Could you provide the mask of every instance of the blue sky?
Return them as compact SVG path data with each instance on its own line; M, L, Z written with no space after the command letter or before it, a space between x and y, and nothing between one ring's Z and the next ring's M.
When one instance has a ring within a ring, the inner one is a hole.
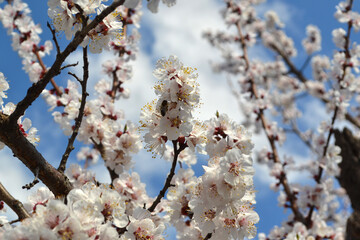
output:
M161 6L158 14L154 15L145 9L140 31L142 35L141 44L141 53L134 64L134 80L127 85L131 91L130 99L121 101L118 106L125 110L126 118L135 122L139 120L140 107L155 97L151 88L155 81L151 73L157 58L173 54L178 55L184 64L199 69L199 81L204 104L202 112L198 115L200 119L207 119L213 116L216 110L227 113L234 119L242 120L242 116L239 111L226 83L226 76L213 74L209 65L209 60L219 59L220 54L201 38L201 30L224 28L218 12L222 6L221 1L209 0L179 0L178 4L171 9ZM301 50L301 41L305 35L305 29L308 24L317 25L321 30L323 47L322 54L330 55L333 50L331 31L341 25L334 19L335 6L339 1L323 0L312 0L292 1L270 0L259 10L271 9L275 10L286 25L286 32L293 38L298 49L298 55L293 61L300 67L307 57ZM46 159L57 166L66 145L67 139L53 120L43 99L39 98L33 104L26 113L26 117L30 118L34 126L38 128L41 140L37 148ZM27 88L31 85L28 77L22 69L21 61L16 52L12 51L10 37L6 35L6 31L0 27L0 71L3 72L10 84L10 88L7 92L9 97L4 102L12 101L16 104L26 93ZM258 175L255 176L255 185L258 192L256 208L261 218L258 227L258 231L267 233L275 224L279 224L287 217L282 208L277 207L277 196L268 187L270 178L262 175L267 173L262 168L257 167ZM30 172L21 165L20 161L12 158L9 150L3 150L0 154L0 160L4 163L0 169L0 180L10 191L14 195L21 200L29 194L20 187L33 179ZM170 166L161 159L153 159L145 151L135 158L137 164L135 169L139 171L143 181L147 184L147 189L151 196L157 194L161 187ZM30 5L34 21L41 24L44 32L41 36L43 41L52 38L46 26L48 20L46 1L25 1ZM96 72L103 60L113 57L106 53L105 56L91 55L90 62L91 85L101 76ZM260 50L252 50L252 57L259 59L273 59L273 54ZM93 168L101 181L108 179L107 173L100 163ZM256 149L260 149L268 143L261 137L255 137ZM68 78L65 74L55 79L61 84L65 85ZM54 59L54 51L51 55L43 60L49 67ZM69 62L76 62L79 55L73 54L69 57ZM76 149L70 157L71 162L76 162ZM66 42L63 34L61 40L63 47ZM302 149L295 149L295 154L300 154ZM309 67L305 72L311 78ZM285 148L290 149L294 146L290 144Z

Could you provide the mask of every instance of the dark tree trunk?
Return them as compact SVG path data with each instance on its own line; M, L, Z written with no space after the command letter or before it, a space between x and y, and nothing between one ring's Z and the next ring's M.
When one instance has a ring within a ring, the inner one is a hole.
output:
M341 186L346 190L348 195L350 199L353 210L352 214L347 221L346 232L346 240L356 240L360 239L360 140L354 137L349 129L345 128L342 132L336 129L334 132L336 141L335 140L335 144L341 148L342 161L340 164L341 172L338 180Z

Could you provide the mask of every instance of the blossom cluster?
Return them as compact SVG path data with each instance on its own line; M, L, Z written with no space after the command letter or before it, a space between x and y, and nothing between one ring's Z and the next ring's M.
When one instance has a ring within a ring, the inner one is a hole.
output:
M47 187L41 188L24 203L24 209L29 215L18 225L14 225L5 218L1 216L0 238L9 239L157 239L164 239L165 226L172 223L177 229L177 237L181 239L203 238L232 239L254 238L257 234L255 225L260 219L254 209L255 193L253 184L252 137L243 126L234 122L226 115L217 113L215 117L207 121L194 120L193 111L201 104L196 69L184 66L176 56L160 59L153 74L159 80L153 89L159 98L143 107L141 115L141 128L144 132L144 141L148 150L174 163L162 192L155 200L148 196L138 174L132 171L132 156L142 148L138 128L130 121L125 121L124 112L116 108L116 100L129 97L129 90L123 86L132 76L132 67L129 63L134 60L138 49L137 44L140 36L136 28L129 30L129 25L139 26L141 1L127 1L124 5L117 8L89 32L80 46L84 47L88 45L91 52L98 53L104 49L113 51L118 57L103 63L103 73L110 79L100 79L95 85L95 96L85 102L84 80L72 74L80 84L68 79L66 88L53 84L53 89L42 90L42 96L49 105L54 119L66 135L72 135L84 145L77 154L78 159L86 161L84 168L74 164L65 168L64 177L72 186L65 196L55 196ZM56 32L63 32L69 41L107 7L100 1L48 0L49 14ZM8 18L2 17L3 23L12 20L11 35L26 34L20 30L18 19L25 18L32 24L27 5L17 0L5 7ZM22 51L26 45L20 47L19 53L24 59L30 57L32 65L40 65L41 71L28 71L32 81L37 82L47 72L41 58L52 49L48 43L45 49L38 48L39 39L32 42L32 50L25 56ZM112 178L110 186L97 181L94 174L86 169L89 164L96 163L101 157ZM38 138L30 120L18 118L19 129L30 142L36 143ZM208 154L208 160L202 176L196 176L191 167L197 163L197 154ZM0 74L0 98L2 106L8 84ZM2 107L2 114L9 115L16 109L14 104L8 103ZM159 0L148 2L148 8L153 12L157 11ZM171 6L175 4L175 0L163 0L164 5ZM37 36L38 31L30 34L30 38ZM177 164L181 168L176 172Z
M85 115L82 123L79 129L77 139L86 144L91 144L96 147L92 151L87 147L83 148L78 155L80 159L96 159L101 155L104 160L107 167L119 174L125 170L129 170L131 166L131 154L138 152L141 148L140 137L134 124L128 121L123 125L124 115L121 111L116 110L112 98L109 94L112 88L111 83L101 79L94 88L100 96L98 98L88 101L85 106ZM65 135L70 135L73 131L73 126L78 115L81 102L81 94L78 92L76 83L69 80L67 88L63 89L63 95L57 96L55 92L50 90L44 90L42 94L45 99L52 109L56 107L63 107L63 112L55 111L53 113L54 120L60 125L63 130ZM119 87L119 96L125 92ZM95 161L90 161L90 163L95 163Z
M93 20L94 16L99 14L107 7L102 3L107 1L81 1L49 0L48 3L49 8L48 13L49 17L51 18L56 31L64 32L67 39L69 40L88 23ZM88 45L91 52L98 53L102 51L102 49L108 49L110 41L118 44L124 36L122 18L120 10L116 10L110 14L93 29L87 33L87 35L81 44L84 47Z
M331 56L320 55L322 38L319 28L313 25L306 26L306 37L302 42L303 48L309 56L300 69L291 61L297 54L294 41L285 33L285 25L274 11L267 11L263 17L257 15L257 5L263 1L245 1L225 0L226 7L222 12L225 23L237 30L221 31L208 31L203 34L210 44L221 51L223 58L221 62L213 64L214 71L222 71L236 76L236 80L240 88L238 96L241 108L246 117L244 125L257 131L262 128L270 146L257 152L258 162L268 165L270 175L276 179L271 188L279 192L279 205L291 210L290 217L279 227L275 227L268 235L260 234L260 239L313 239L322 238L343 239L347 213L342 217L338 210L345 207L341 204L347 201L343 189L336 186L333 178L339 175L340 169L338 165L341 161L340 148L330 141L333 132L335 120L354 119L349 122L355 125L355 130L360 126L356 123L359 119L358 108L352 108L353 112L348 109L353 99L359 100L359 60L360 56L358 43L351 41L350 32L359 30L360 15L352 7L352 1L341 1L336 8L335 18L340 22L346 24L346 28L338 28L332 31L332 37L336 49ZM323 103L331 121L323 119L318 127L307 123L308 130L303 132L304 125L301 121L305 111L302 104L319 101ZM292 155L279 156L281 150L290 151L281 146L287 139L288 132L298 135L301 146L308 146L310 154L303 153L304 157L309 158L309 162L297 162ZM268 50L277 55L274 61L252 61L248 55L249 48L256 43L262 43ZM315 183L310 185L289 182L288 177L299 171L306 171ZM309 64L312 68L312 79L307 77L303 70ZM241 46L235 50L234 46Z
M22 59L23 68L29 76L31 82L36 83L45 74L46 70L40 59L49 54L53 47L53 46L50 40L45 41L44 45L39 45L41 39L39 35L43 32L39 24L35 24L30 15L31 11L26 3L21 0L14 0L12 4L6 4L2 10L0 7L0 20L5 28L6 28L8 33L12 38L12 46L15 52L16 50Z
M177 235L178 239L199 239L211 236L213 239L237 239L252 238L256 236L256 229L255 225L259 220L259 216L254 210L253 206L255 193L252 180L254 172L252 160L250 154L253 147L248 134L242 126L234 123L225 115L219 115L204 123L207 127L205 134L207 140L205 143L205 149L210 149L215 148L220 151L208 151L208 166L204 166L204 173L201 177L196 177L192 169L180 169L174 179L174 188L167 194L167 210L170 221L178 230Z
M135 60L138 49L137 45L139 40L140 36L136 28L133 28L131 34L128 30L128 36L117 41L116 39L109 39L108 45L108 49L115 54L119 56L107 61L103 62L103 73L110 78L104 78L99 80L94 87L96 93L96 97L86 102L83 120L79 129L77 139L87 145L80 150L77 155L78 159L87 161L84 165L95 164L100 155L105 162L106 167L118 174L132 167L131 154L137 153L141 147L140 138L135 125L129 121L124 121L125 117L123 111L116 109L116 100L129 97L129 90L124 87L124 84L132 78L133 72L132 67L128 62ZM44 90L42 95L46 101L50 106L50 111L56 110L52 114L56 123L60 125L66 135L71 135L77 118L79 114L79 108L81 104L81 94L78 90L78 84L74 81L68 80L67 88L60 88L61 94L54 89ZM123 6L119 6L116 10L122 16L122 20L126 27L132 24L138 27L139 20L142 14L138 6L130 11Z
M153 71L154 76L158 78L160 82L154 87L156 95L159 95L159 99L150 103L143 107L141 115L141 127L146 133L144 138L147 148L154 153L162 155L166 149L165 144L168 140L173 141L177 140L182 137L188 137L193 129L192 113L194 108L198 106L200 100L199 95L198 83L196 81L197 75L192 68L183 66L183 65L176 56L170 56L169 59L162 59L157 62L157 68ZM192 142L194 148L199 140L195 137Z
M192 111L199 103L198 85L196 81L197 76L192 68L185 67L175 55L168 58L159 60L153 73L159 80L158 84L154 87L159 99L147 104L143 109L141 122L143 131L145 131L144 139L147 146L154 154L164 155L168 159L178 157L180 162L190 166L196 163L194 155L195 150L209 156L208 165L203 167L205 172L201 177L196 177L192 168L180 169L173 179L173 186L167 196L167 201L162 205L166 212L166 216L177 229L177 238L182 239L200 239L211 236L217 239L233 239L253 238L256 234L255 224L260 220L252 205L255 203L252 178L254 173L250 154L253 147L249 134L244 127L230 120L227 115L221 115L217 113L216 117L202 123L192 119ZM173 151L166 143L171 140L175 146ZM181 150L180 154L176 155L177 145Z
M192 119L192 110L200 103L199 88L194 69L184 66L175 55L167 59L160 59L153 74L160 80L154 88L160 96L158 108L142 116L151 116L151 118L143 118L143 128L155 136L160 135L163 140L171 140L176 146L172 154L174 162L179 152L189 150L194 158L195 149L209 156L208 165L204 167L205 174L197 178L191 168L181 169L177 172L171 182L171 188L165 199L157 206L154 212L143 208L154 201L146 195L145 187L137 173L125 171L125 163L121 161L121 168L107 164L116 162L105 158L121 151L121 157L140 148L132 123L127 123L124 130L119 129L121 125L116 120L121 117L114 109L107 83L100 80L96 88L100 98L88 102L85 109L86 117L79 131L78 139L88 143L92 140L95 147L101 145L104 152L100 152L108 168L114 170L118 177L112 180L111 187L98 183L92 173L76 165L69 166L65 172L69 180L75 188L65 197L55 199L54 195L46 188L40 188L24 207L33 216L24 220L21 225L12 226L3 221L4 225L0 230L0 237L5 238L89 239L164 239L163 234L166 222L172 224L178 229L178 238L185 239L212 236L216 239L236 239L253 238L257 234L255 225L259 220L258 214L254 211L255 195L253 184L254 169L250 154L253 147L249 134L244 127L230 120L228 116L217 113L216 117L202 123ZM45 99L52 107L59 106L64 107L64 113L54 112L53 114L67 134L71 132L71 122L77 115L80 96L73 82L68 81L68 87L60 90L64 93L60 97L47 90L43 92ZM79 151L81 157L94 159L95 153L89 149ZM187 154L178 157L190 167L194 162L186 161ZM156 214L162 212L166 213L163 218ZM177 126L172 123L175 113ZM166 109L161 103L167 101ZM105 99L101 105L99 99ZM150 136L145 134L145 141ZM108 70L110 65L105 64ZM158 154L165 153L159 150Z
M29 201L25 206L28 211L32 213L32 217L25 220L21 225L14 227L6 224L0 230L0 237L4 239L18 239L22 238L31 239L118 239L135 239L143 237L148 237L151 239L163 239L161 235L165 227L162 223L151 217L150 213L141 207L141 203L144 199L141 197L144 193L144 187L140 184L138 175L134 174L132 175L125 175L115 181L114 189L104 185L98 186L92 182L87 182L80 187L73 190L67 195L65 204L65 199L55 199L54 195L46 188L40 188L34 195L29 197ZM119 238L119 231L126 228L128 230Z

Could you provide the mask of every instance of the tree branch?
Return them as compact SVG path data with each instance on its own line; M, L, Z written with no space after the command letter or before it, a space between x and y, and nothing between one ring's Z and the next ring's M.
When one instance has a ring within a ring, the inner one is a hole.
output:
M33 144L28 141L20 131L18 126L16 122L14 123L9 120L9 116L0 113L0 141L7 145L12 151L14 156L21 160L35 175L38 170L38 176L41 181L53 192L55 196L66 196L72 188L71 184L65 175L56 170L52 165L47 162L44 158L36 149Z
M60 69L62 64L71 52L75 51L78 46L86 36L88 32L99 24L106 16L112 12L119 6L123 4L125 0L115 0L110 6L106 8L90 23L80 31L76 33L74 38L68 45L65 50L56 56L56 59L51 68L45 74L43 78L29 88L26 95L23 100L18 103L14 112L9 116L0 113L0 140L9 147L17 158L19 158L35 175L37 167L39 170L39 178L57 197L62 196L66 196L72 188L71 184L64 174L58 171L43 158L43 157L36 149L23 135L19 130L17 122L18 118L23 115L25 111L38 97L52 78L60 73Z
M113 186L113 181L120 176L113 170L108 167L107 168L107 169L110 175L111 180L111 184L109 185Z
M271 44L270 47L271 49L281 56L284 61L288 67L289 68L289 72L293 73L301 82L305 84L309 81L303 74L300 70L298 70L287 55L283 53L284 52L275 45ZM358 128L360 128L360 123L357 119L347 112L345 114L345 119L351 123ZM324 97L320 97L322 98L318 98L324 103L328 103L330 101Z
M159 193L157 197L153 203L148 209L148 211L153 212L158 204L159 204L162 198L164 197L167 190L171 185L171 183L172 179L175 174L175 170L177 163L178 157L181 151L185 149L186 148L186 144L181 144L178 150L177 146L177 142L179 141L171 141L173 142L174 152L174 156L171 169L169 174L168 175L163 188Z
M47 26L50 30L52 34L53 40L55 44L57 52L57 56L58 55L61 53L60 48L60 47L56 38L55 30L53 29L52 28L49 22L47 22Z
M116 73L117 71L117 69L116 69L112 71L113 81L112 88L110 94L109 94L112 100L112 102L114 102L116 97L116 94L119 88L122 83L118 78Z
M296 196L290 187L286 175L282 175L279 179L280 184L282 185L290 203L290 208L291 208L296 220L304 223L305 221L304 217L300 211L296 201L297 200ZM275 142L274 138L268 134L267 129L269 125L262 109L261 108L258 114L261 121L262 126L266 135L272 150L274 163L281 163L280 159ZM246 41L244 35L242 34L241 25L239 21L234 25L236 25L238 32L240 38L241 48L243 52L243 57L246 63L245 68L245 73L250 69L250 63L247 51ZM257 99L259 99L255 82L253 78L250 79L251 88L250 90L253 96ZM232 2L229 6L232 7Z
M69 67L74 67L78 65L78 62L77 62L73 64L69 64L64 66L59 69L62 70Z
M86 89L87 87L87 83L89 75L89 65L87 51L87 47L83 48L83 59L84 63L83 70L83 78L80 82L82 89L82 95L81 102L78 115L76 119L75 120L75 125L71 137L69 138L67 147L63 155L59 166L58 169L60 172L64 172L66 167L67 160L72 150L74 149L73 144L75 140L78 133L78 131L81 125L84 114L84 112L86 101L86 97L90 94L88 94Z
M34 53L44 73L47 71L46 67L42 60L42 59L39 54L37 47L34 51ZM55 90L57 95L60 96L62 95L62 92L52 77L50 80L50 81L53 86Z
M20 219L16 219L14 220L13 220L7 223L8 224L10 225L21 221ZM4 224L0 224L0 228L4 226Z
M38 183L39 183L38 176L39 169L36 169L36 171L35 176L33 181L29 183L24 185L23 187L22 185L22 189L26 189L29 190L33 187Z
M351 58L351 55L349 47L350 43L350 37L352 26L352 21L349 21L348 24L347 33L345 37L345 44L344 48L345 52L345 62L343 65L343 72L342 76L337 79L340 86L340 89L344 89L343 88L340 83L345 79L346 74L346 70L349 66L348 64ZM326 155L328 149L331 137L334 131L334 126L338 111L339 111L339 108L336 104L334 111L331 122L331 128L330 128L326 144L324 148L323 155L322 154L323 159ZM307 217L306 218L306 225L311 227L312 223L311 219L314 209L315 209L315 205L311 205L310 210ZM318 173L315 177L315 181L319 184L324 170L322 166L320 165L319 164ZM353 0L350 0L349 5L347 9L347 11L351 11L353 2Z
M52 78L60 73L60 69L62 64L69 55L71 53L76 50L78 46L84 39L89 31L96 27L104 18L112 12L119 6L123 4L125 0L115 0L112 4L106 8L91 22L85 27L80 31L76 33L74 38L68 45L65 50L56 56L56 59L51 68L46 73L43 78L33 85L28 89L27 94L17 105L15 111L11 114L9 118L10 122L16 122L19 117L23 115L25 111L32 103L41 93L45 88L48 83Z
M96 142L92 137L90 138L94 146L94 148L100 152L100 154L104 161L106 161L106 159L105 150L103 145L100 141L100 143L96 143ZM111 187L112 185L112 184L114 180L115 179L119 177L117 173L112 169L109 167L107 167L107 169L110 175L111 179Z
M23 205L20 201L16 199L8 192L4 186L0 183L0 202L1 200L3 201L16 213L20 221L26 218L30 217L30 215L23 206Z

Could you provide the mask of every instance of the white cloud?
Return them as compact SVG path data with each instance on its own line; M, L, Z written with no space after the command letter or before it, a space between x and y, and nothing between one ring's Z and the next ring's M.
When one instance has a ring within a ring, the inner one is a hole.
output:
M221 113L226 113L236 120L240 120L239 112L235 98L230 94L230 90L224 75L213 73L209 63L210 60L215 60L220 58L220 54L218 50L212 47L202 36L203 31L207 29L226 29L226 28L218 11L225 5L215 1L201 0L194 1L188 0L178 1L176 6L168 9L164 8L160 9L159 14L154 15L148 12L145 13L143 18L145 25L151 29L154 39L153 49L154 55L150 57L155 60L162 57L167 57L173 54L178 56L184 65L196 68L199 74L200 92L203 104L196 116L201 119L207 119L214 116L217 110Z
M134 74L132 81L124 83L124 87L131 89L130 99L121 99L117 105L120 109L124 110L126 118L138 123L141 107L156 97L152 87L155 82L152 71L158 58L165 57L174 54L178 56L184 64L198 69L201 96L203 105L201 109L196 113L196 117L204 120L214 116L216 111L227 114L236 121L240 122L242 117L235 98L231 93L225 76L213 73L209 63L210 59L214 61L221 60L221 56L217 49L213 48L202 36L202 32L207 29L227 29L219 13L224 4L218 1L200 0L180 0L175 7L170 8L160 5L159 14L152 14L145 9L142 24L151 33L154 40L151 46L151 51L142 52L138 54L137 59L133 64ZM143 182L147 183L147 188L150 193L158 193L159 186L151 183L159 173L164 180L169 169L169 164L160 158L154 159L145 151L141 151L138 155L134 156L135 168L139 173ZM22 184L32 181L32 176L24 176L25 167L19 168L22 164L16 159L4 157L7 164L3 164L9 168L0 168L0 179L7 188L16 190L14 195L24 201L29 194L24 190L20 191ZM104 77L101 67L103 61L114 57L111 53L97 55L90 55L90 85L87 90L92 93L95 82ZM81 51L77 51L68 58L67 64L79 61L77 69L67 69L77 74L81 78L82 60ZM280 3L274 7L281 16L282 21L287 22L292 18L287 15L287 9ZM106 168L93 168L101 182L109 180ZM257 167L257 176L264 183L269 183L268 171ZM254 137L255 146L259 149L263 146L268 146L267 139L263 136ZM252 56L263 59L265 55L262 50L252 50ZM146 41L148 36L143 34L141 41ZM66 80L61 82L66 84Z

